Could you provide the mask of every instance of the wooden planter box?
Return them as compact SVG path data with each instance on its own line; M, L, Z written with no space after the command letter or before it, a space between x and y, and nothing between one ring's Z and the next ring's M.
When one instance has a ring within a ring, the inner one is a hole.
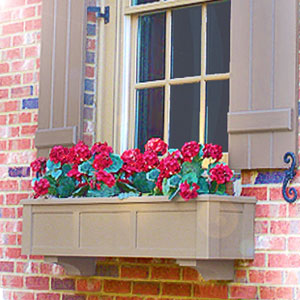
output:
M233 279L234 265L234 259L252 259L254 255L254 213L256 200L254 198L208 195L201 195L197 199L186 202L180 199L171 202L165 197L140 197L123 200L116 198L43 199L33 200L24 200L22 250L23 254L44 255L46 260L63 264L69 274L94 275L96 257L112 256L121 257L143 257L174 258L181 266L190 266L196 268L205 279L228 280Z

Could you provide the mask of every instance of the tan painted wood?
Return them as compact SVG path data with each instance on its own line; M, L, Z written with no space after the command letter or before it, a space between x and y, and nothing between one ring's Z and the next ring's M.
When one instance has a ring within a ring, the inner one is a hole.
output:
M283 161L284 154L289 151L298 152L297 138L298 94L298 36L297 32L298 24L298 0L247 0L243 1L232 0L231 23L231 52L230 105L228 117L229 147L229 163L232 168L237 169L282 168L286 167Z
M208 195L201 195L197 199L186 202L180 198L171 202L165 197L139 197L123 200L116 198L43 199L22 201L24 212L23 254L41 255L48 256L53 260L57 256L57 263L62 258L67 257L74 258L107 256L128 257L156 257L175 258L182 265L193 265L200 270L211 261L214 266L217 260L221 264L237 259L253 259L254 247L254 231L253 222L256 199L248 197L239 197ZM209 279L232 279L232 268L225 268L225 273L214 278L207 275ZM74 268L79 269L75 259Z
M84 0L75 1L71 0L50 0L43 6L42 21L41 77L40 82L39 113L39 122L35 144L38 150L39 154L46 154L49 148L56 144L71 145L77 142L82 136L82 125L83 82L85 54L86 22L86 4ZM45 137L47 131L49 134L48 138ZM74 132L76 135L74 139Z

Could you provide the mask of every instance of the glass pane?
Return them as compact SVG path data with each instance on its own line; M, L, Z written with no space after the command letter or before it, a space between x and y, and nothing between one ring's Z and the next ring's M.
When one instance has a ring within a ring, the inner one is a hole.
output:
M159 0L132 0L132 5L137 5L149 3L161 1Z
M138 54L137 77L137 82L142 82L155 80L164 79L165 73L165 39L166 17L166 13L155 13L157 14L145 15L139 17L138 41Z
M224 80L222 81L208 81L206 87L206 95L207 99L206 104L206 142L210 143L222 145L224 153L228 151L228 144L227 121L227 115L229 108L229 80Z
M201 34L202 6L194 6L181 9L177 9L172 12L172 64L171 77L176 78L188 76L200 75L201 71Z
M230 0L208 4L207 9L207 74L221 73L229 72L230 52Z
M190 84L171 86L170 122L170 126L169 130L170 134L169 139L169 143L171 148L181 148L185 142L188 142L193 140L198 141L199 139L199 124L200 102L200 83Z
M136 119L136 126L137 130L136 135L136 147L143 151L144 151L144 146L148 140L153 137L158 137L163 138L164 124L164 88L150 88L137 91Z

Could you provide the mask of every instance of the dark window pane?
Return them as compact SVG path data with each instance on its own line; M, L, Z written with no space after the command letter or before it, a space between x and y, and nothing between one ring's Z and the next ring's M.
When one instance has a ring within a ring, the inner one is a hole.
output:
M230 52L230 0L208 4L207 9L207 74L221 73L229 72Z
M190 8L177 9L172 12L172 63L171 78L178 78L188 76L200 75L201 71L201 33L202 7L200 6L188 7Z
M151 88L147 89L139 90L137 92L136 129L137 127L136 138L136 145L140 150L144 151L144 146L148 140L153 137L158 137L163 138L164 122L164 88Z
M138 44L138 52L137 81L142 82L155 80L164 79L165 73L165 36L166 20L165 13L155 13L157 14L146 15L139 17Z
M210 143L222 145L224 153L228 151L228 145L227 122L227 115L229 108L229 80L225 80L223 81L208 81L206 87L206 95L207 99L206 104L206 142Z
M137 5L149 3L161 1L159 0L132 0L132 5Z
M185 142L188 142L193 140L198 141L199 139L199 124L200 102L200 83L190 84L172 86L171 89L170 119L170 126L169 130L170 132L169 143L171 148L181 148Z

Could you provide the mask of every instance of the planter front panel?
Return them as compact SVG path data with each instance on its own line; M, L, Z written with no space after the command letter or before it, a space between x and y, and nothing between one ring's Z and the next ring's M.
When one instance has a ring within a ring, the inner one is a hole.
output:
M147 257L161 257L190 260L199 259L225 259L252 258L254 246L253 242L254 234L253 227L255 200L251 198L244 198L204 195L188 202L180 200L170 202L164 197L153 197L135 198L126 200L110 199L94 199L36 200L24 200L24 213L23 253L57 257L61 256L88 257L106 256Z

